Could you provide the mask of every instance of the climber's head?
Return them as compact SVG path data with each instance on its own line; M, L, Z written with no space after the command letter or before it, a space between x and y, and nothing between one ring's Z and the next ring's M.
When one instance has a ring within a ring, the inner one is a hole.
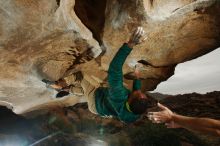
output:
M146 112L147 108L149 108L150 98L143 93L139 90L138 90L131 92L131 94L129 96L128 100L126 104L127 109L131 112L135 114L142 114Z

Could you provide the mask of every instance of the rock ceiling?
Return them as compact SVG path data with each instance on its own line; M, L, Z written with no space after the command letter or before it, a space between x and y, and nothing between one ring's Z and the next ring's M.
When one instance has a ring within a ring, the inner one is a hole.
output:
M117 0L11 0L0 0L0 69L0 105L6 106L18 114L41 108L46 108L50 106L66 106L75 104L74 99L80 97L68 97L61 99L54 98L55 91L47 89L41 80L45 78L52 80L57 80L74 72L81 71L86 75L102 82L106 81L108 66L112 58L118 49L124 42L128 41L130 35L137 26L143 26L148 36L147 40L143 43L135 47L126 61L123 69L125 80L125 84L130 87L133 76L132 72L135 64L139 62L143 65L141 72L143 90L147 91L155 89L159 83L166 80L174 74L175 66L180 63L190 60L203 55L215 49L220 46L220 2L217 0Z

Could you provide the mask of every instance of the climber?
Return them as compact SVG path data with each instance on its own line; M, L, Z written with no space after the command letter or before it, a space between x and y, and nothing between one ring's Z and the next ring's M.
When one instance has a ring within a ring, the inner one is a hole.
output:
M132 50L133 46L134 46L144 41L147 38L144 38L144 31L142 27L138 27L136 31L132 35L127 43L123 44L114 57L110 64L108 71L108 87L96 87L89 82L83 78L80 82L83 89L84 94L88 103L88 107L91 112L99 115L105 117L116 117L122 121L128 123L133 122L140 118L141 114L145 113L146 110L149 106L150 100L151 99L141 92L141 82L139 78L139 71L136 67L134 73L136 77L133 83L133 91L129 90L123 86L123 76L122 67L127 57ZM74 78L74 75L71 77ZM73 92L74 95L74 91Z
M149 112L148 115L149 120L150 120L155 123L165 123L165 125L169 128L183 128L187 129L191 131L198 132L215 136L220 136L220 121L208 118L204 118L190 117L184 116L174 113L169 109L163 105L159 103L158 102L158 107L163 110L162 111L156 112Z
M56 98L60 98L70 95L70 94L78 96L82 96L83 94L83 90L80 83L79 82L81 79L82 81L82 76L81 72L77 72L72 75L66 77L62 79L60 79L57 81L52 81L45 79L42 80L42 82L46 83L46 87L49 88L56 90L58 93L56 94ZM74 85L72 84L73 82L74 84Z

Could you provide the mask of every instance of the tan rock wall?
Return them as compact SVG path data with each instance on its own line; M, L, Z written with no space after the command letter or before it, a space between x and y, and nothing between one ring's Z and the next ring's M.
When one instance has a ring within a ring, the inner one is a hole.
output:
M106 82L108 66L113 57L121 45L128 40L133 30L138 26L143 26L148 36L146 42L135 47L127 59L123 69L125 77L125 82L126 86L130 87L134 65L139 62L143 64L141 75L143 82L143 90L147 91L155 89L160 82L166 80L174 74L175 66L179 63L196 58L213 50L220 46L220 4L218 0L141 0L134 1L130 0L41 0L0 0L0 79L0 104L10 107L17 113L23 113L34 109L57 105L62 106L75 104L75 97L69 97L62 99L54 99L56 92L52 90L48 90L41 81L44 77L51 80L57 80L72 73L80 70L89 78L102 83Z

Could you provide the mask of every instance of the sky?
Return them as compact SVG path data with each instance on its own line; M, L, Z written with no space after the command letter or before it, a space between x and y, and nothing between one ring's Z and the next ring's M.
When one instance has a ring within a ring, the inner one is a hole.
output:
M158 85L158 86L154 92L158 92L166 94L182 94L195 92L204 94L205 93L215 91L220 91L220 48L217 49L211 52L196 59L182 63L178 65L177 66L175 70L175 74L166 81Z

